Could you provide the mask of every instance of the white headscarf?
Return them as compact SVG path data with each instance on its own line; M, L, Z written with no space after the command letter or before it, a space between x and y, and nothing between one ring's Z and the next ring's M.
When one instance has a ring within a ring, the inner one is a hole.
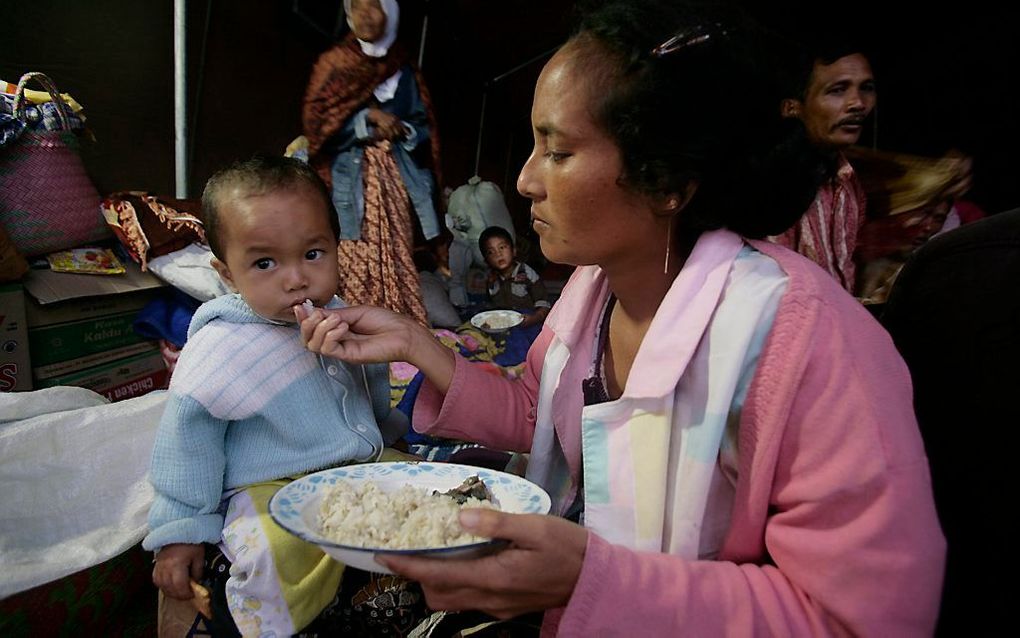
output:
M374 42L367 42L363 40L358 40L363 52L370 57L383 57L396 39L399 22L399 6L396 0L378 0L380 6L386 17L386 23L384 33L381 38ZM342 0L348 24L353 30L353 25L351 17L351 10L352 0Z
M399 6L396 0L378 0L380 6L386 17L386 23L384 33L376 42L369 42L358 39L359 44L363 52L370 57L384 57L396 39L399 22ZM378 85L373 92L377 100L381 103L392 99L395 95L402 72L398 70L396 73ZM351 17L351 8L352 0L343 0L343 5L349 26L353 29L353 25Z

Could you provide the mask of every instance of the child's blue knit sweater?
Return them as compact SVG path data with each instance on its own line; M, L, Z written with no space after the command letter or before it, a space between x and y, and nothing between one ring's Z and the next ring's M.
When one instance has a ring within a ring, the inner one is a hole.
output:
M155 442L150 479L157 493L149 514L150 531L142 545L150 551L171 543L219 542L224 519L219 506L224 491L255 483L298 475L348 462L375 460L385 444L378 425L390 413L388 368L385 364L358 366L315 355L303 347L297 326L274 324L254 314L238 294L231 294L207 302L198 309L189 328L189 337L173 374L166 407ZM330 307L343 305L335 298Z

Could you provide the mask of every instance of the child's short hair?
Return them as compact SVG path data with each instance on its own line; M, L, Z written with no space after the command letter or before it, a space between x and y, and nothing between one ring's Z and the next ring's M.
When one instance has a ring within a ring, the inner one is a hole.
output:
M321 196L335 237L340 238L339 221L333 205L330 191L314 169L304 162L296 159L279 156L256 156L249 160L237 162L213 175L208 181L202 195L203 222L207 241L214 255L220 259L224 258L222 239L220 235L220 214L224 196L239 199L266 195L271 192L304 186Z
M491 226L482 231L478 239L478 247L484 256L487 242L491 239L497 238L504 239L513 249L514 243L512 235L505 228L498 226Z

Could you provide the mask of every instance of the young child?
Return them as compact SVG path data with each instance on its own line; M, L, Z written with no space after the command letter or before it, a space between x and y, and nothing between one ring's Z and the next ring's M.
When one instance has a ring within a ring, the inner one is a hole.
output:
M338 222L323 182L305 163L288 158L259 158L232 166L211 178L202 194L206 234L214 256L212 264L226 284L238 292L206 302L197 310L175 371L153 451L151 479L157 494L149 515L150 532L143 541L143 548L156 551L153 581L166 595L181 599L192 598L191 581L201 578L205 543L217 543L232 564L226 587L227 605L242 635L292 635L311 622L336 594L343 567L318 549L277 527L267 512L269 498L292 477L348 463L378 459L385 443L395 440L405 425L395 413L390 419L388 371L386 365L356 366L315 355L304 348L295 321L294 306L310 301L314 306L339 307L337 257ZM394 436L384 436L377 423L393 431Z
M549 311L551 305L548 300L544 284L537 273L528 265L516 260L516 253L512 236L504 228L497 226L489 226L479 236L479 247L490 269L489 282L489 295L494 307L516 310L526 315L521 328L541 325Z

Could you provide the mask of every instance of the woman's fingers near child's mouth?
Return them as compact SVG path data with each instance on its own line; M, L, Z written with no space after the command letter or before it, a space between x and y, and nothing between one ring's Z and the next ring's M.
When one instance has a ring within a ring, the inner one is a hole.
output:
M321 334L322 338L319 347L324 349L339 342L348 331L348 325L340 321L339 317L332 316L324 320L320 325L321 330L317 329L317 335Z
M306 300L306 302L292 306L292 310L294 313L296 319L300 322L309 317L314 317L317 313L322 314L320 310L312 305Z
M341 341L346 336L349 334L349 324L343 323L335 328L327 332L325 336L326 341L335 342Z
M341 323L340 317L334 314L316 317L313 312L312 320L316 321L310 337L306 345L317 351L322 348L329 332L337 328ZM316 313L321 312L316 309Z

